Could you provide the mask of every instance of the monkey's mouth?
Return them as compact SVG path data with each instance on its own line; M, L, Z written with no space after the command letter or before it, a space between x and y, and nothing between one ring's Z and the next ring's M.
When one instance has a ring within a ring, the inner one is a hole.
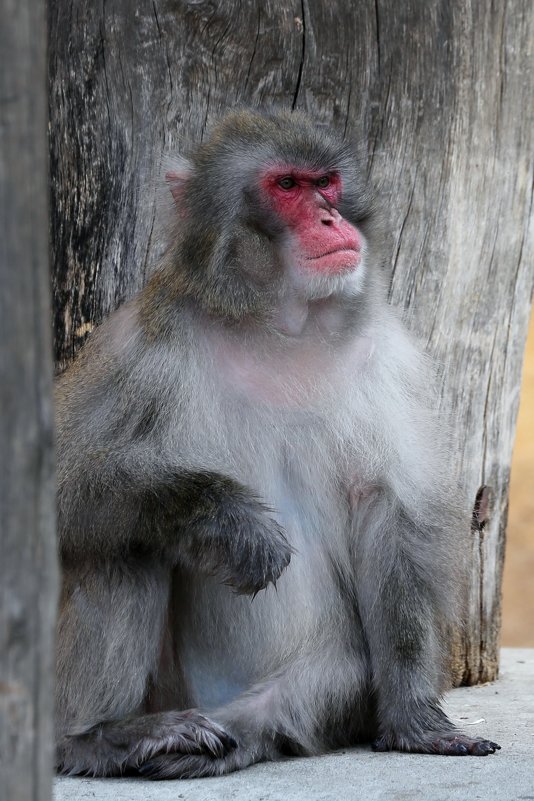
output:
M341 247L316 255L304 257L308 267L312 267L317 270L328 272L341 272L356 268L360 262L361 256L360 249L349 247Z
M337 254L345 253L350 254L354 254L359 257L360 250L358 249L347 247L341 247L317 255L304 257L308 260L315 260Z

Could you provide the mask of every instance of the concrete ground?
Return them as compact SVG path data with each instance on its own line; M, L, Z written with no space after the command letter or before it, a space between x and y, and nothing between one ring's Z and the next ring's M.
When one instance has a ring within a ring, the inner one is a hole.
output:
M481 735L502 745L501 752L483 758L374 753L367 747L346 750L315 758L293 758L282 762L261 764L221 778L156 782L139 779L85 779L63 778L56 781L54 801L240 801L394 801L527 801L534 800L534 649L503 649L500 680L480 687L455 689L447 697L446 705L449 715L468 733Z

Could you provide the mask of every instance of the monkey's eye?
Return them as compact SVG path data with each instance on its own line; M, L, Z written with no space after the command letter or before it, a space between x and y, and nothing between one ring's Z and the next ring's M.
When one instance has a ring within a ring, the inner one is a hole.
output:
M290 176L283 176L278 182L279 187L287 191L295 187L296 183L294 179Z
M325 175L326 176L321 176L317 181L316 183L317 187L321 188L325 188L329 186L330 182L330 180L329 176Z

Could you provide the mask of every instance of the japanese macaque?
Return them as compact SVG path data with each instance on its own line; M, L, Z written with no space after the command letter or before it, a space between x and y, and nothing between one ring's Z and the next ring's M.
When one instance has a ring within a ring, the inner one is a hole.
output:
M57 687L57 765L63 773L112 776L131 772L154 778L213 776L290 754L308 755L371 740L375 749L458 755L494 753L497 744L461 734L440 709L440 694L446 682L446 628L455 614L458 574L457 520L444 448L440 444L427 365L386 300L373 207L352 149L301 114L240 112L229 114L179 168L166 176L176 205L176 226L163 262L144 290L104 321L57 384L58 509L64 580L58 626Z

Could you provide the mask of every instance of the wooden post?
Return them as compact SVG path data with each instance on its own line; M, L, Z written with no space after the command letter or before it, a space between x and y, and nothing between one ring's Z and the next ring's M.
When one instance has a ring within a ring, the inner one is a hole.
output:
M456 682L476 683L496 676L509 467L519 392L521 363L534 276L532 206L534 135L533 13L531 0L496 0L491 5L463 0L425 0L313 3L308 0L221 0L217 2L138 2L134 13L130 0L110 0L102 5L50 1L51 144L56 356L60 367L67 363L97 321L142 286L160 251L154 202L162 152L201 138L210 120L238 102L306 108L318 121L364 137L369 153L369 171L388 214L392 274L391 301L405 310L410 324L440 363L443 407L453 409L456 462L475 514L465 518L465 548L472 562L467 634L459 638L455 655Z
M53 717L52 658L57 582L55 535L51 384L52 380L52 357L49 295L46 46L45 0L0 0L0 56L0 422L0 798L6 801L45 801L51 797Z

